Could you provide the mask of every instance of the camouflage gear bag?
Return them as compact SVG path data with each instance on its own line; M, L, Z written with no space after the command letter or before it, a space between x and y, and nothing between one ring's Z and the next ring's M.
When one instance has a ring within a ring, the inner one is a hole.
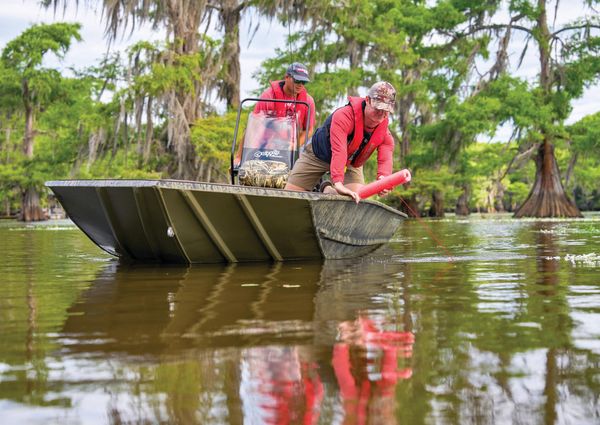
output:
M289 171L289 167L284 163L279 161L265 160L248 160L243 163L238 172L239 183L242 185L260 187L278 188L283 189L287 182Z

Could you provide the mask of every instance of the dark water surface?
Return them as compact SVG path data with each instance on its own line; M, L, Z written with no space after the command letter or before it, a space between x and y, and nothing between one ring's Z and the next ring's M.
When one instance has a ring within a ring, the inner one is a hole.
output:
M216 265L190 267L123 265L103 253L69 222L52 222L31 226L6 221L0 222L0 424L144 424L148 423L213 424L439 424L600 424L600 215L576 221L516 221L507 217L475 218L406 223L391 244L370 256L356 260L307 263Z

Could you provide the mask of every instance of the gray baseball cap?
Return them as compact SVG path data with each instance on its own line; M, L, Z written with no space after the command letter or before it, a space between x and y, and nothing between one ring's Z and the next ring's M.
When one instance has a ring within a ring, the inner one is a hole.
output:
M295 62L290 65L287 69L287 74L291 76L294 80L306 82L310 82L308 70L305 65L301 63Z

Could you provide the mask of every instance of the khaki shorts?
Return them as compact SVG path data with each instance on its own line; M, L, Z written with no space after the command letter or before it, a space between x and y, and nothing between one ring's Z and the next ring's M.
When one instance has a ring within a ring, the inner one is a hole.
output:
M312 149L312 144L308 144L294 165L288 179L288 183L301 187L308 191L312 190L314 186L318 183L323 174L330 170L330 165L316 157ZM357 168L351 166L347 166L344 176L344 184L355 183L364 184L364 178L362 166Z

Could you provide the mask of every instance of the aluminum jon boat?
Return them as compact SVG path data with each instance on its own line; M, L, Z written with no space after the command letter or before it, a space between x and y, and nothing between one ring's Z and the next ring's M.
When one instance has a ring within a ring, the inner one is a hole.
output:
M47 182L74 223L98 246L109 253L130 261L174 263L204 263L353 258L367 254L388 242L407 215L378 202L365 200L356 205L349 197L311 192L298 192L282 190L298 155L298 131L295 118L250 110L244 130L239 132L244 101L291 103L287 100L248 98L241 101L238 111L231 150L230 165L231 184L208 183L176 180L71 180ZM306 107L307 117L311 114L310 105L302 101L291 101ZM308 117L305 132L309 132Z
M270 188L174 180L65 180L47 182L74 223L97 245L110 254L132 261L174 263L206 263L312 259L337 259L358 257L373 251L390 240L407 215L376 201L364 200L357 204L348 197L311 192L297 192Z

